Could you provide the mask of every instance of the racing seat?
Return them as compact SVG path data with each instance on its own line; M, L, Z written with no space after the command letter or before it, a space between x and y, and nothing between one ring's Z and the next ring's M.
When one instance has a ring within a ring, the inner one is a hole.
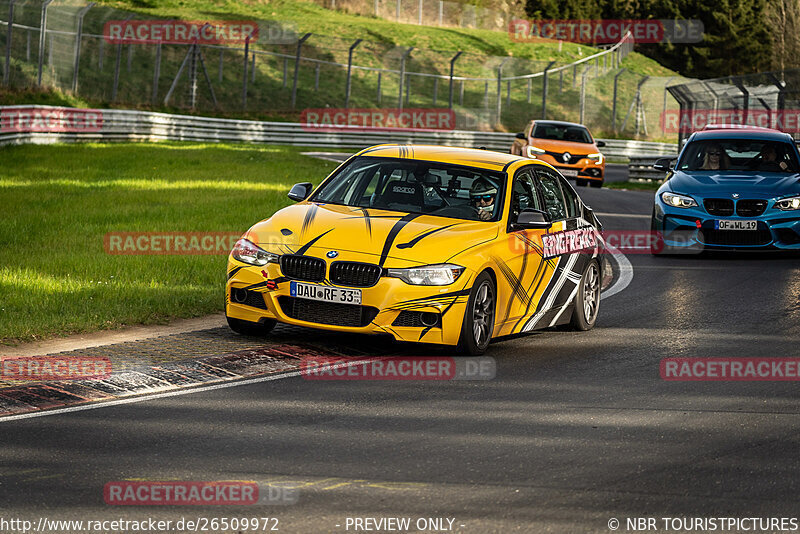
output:
M409 207L415 210L424 207L424 193L422 184L418 182L412 182L397 180L393 180L388 183L385 188L383 193L376 203L376 207L388 208Z

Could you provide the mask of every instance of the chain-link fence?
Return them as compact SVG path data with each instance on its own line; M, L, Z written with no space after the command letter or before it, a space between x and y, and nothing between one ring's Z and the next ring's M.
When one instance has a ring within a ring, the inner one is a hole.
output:
M572 64L479 54L398 47L386 43L298 33L290 25L261 21L209 21L195 22L156 20L103 6L65 0L0 2L0 44L4 84L13 88L54 87L97 106L123 106L171 110L175 109L296 120L304 108L452 108L458 129L521 131L529 119L542 117L586 123L597 135L660 139L658 118L668 94L662 89L668 80L645 78L623 68L622 63L634 46L631 36L604 50L582 47L588 54Z

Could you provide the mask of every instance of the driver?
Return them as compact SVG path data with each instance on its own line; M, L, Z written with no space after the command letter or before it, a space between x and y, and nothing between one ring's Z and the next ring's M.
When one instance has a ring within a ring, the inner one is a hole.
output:
M470 192L470 199L472 207L476 210L480 220L488 220L492 218L494 214L495 202L497 191L496 187L483 178L478 178L472 185Z

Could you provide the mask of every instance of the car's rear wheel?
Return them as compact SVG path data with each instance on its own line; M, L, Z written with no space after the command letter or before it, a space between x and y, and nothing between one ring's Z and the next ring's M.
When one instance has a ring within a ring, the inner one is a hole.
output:
M585 331L594 327L599 312L601 281L599 264L596 259L592 259L588 264L579 283L578 290L574 300L574 307L570 324L573 329L581 331Z
M276 325L276 320L266 319L258 323L229 317L226 314L226 317L229 327L235 332L242 335L253 336L264 336L270 333Z
M576 179L576 186L587 186L587 180L583 179Z
M491 340L495 320L496 292L495 285L491 277L487 272L483 272L477 277L470 293L463 321L458 347L458 351L463 354L474 355L480 355L484 353Z

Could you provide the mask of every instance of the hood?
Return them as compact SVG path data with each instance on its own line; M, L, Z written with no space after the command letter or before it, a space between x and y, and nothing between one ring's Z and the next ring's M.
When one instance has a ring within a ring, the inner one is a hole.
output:
M594 143L584 143L568 141L554 140L535 138L531 138L530 144L537 147L548 151L561 153L568 152L577 155L594 153L598 152L598 149Z
M391 258L422 264L439 263L468 248L497 236L499 223L474 221L337 205L302 202L277 211L272 217L257 224L248 231L248 239L268 250L274 250L283 253L309 253L318 257L331 250L375 256L372 261L379 263Z
M677 171L667 182L669 190L677 193L696 194L706 197L722 196L728 197L733 193L739 193L742 198L752 197L765 198L780 197L793 194L800 194L800 175L789 173L763 173L724 171L695 171L689 172Z

